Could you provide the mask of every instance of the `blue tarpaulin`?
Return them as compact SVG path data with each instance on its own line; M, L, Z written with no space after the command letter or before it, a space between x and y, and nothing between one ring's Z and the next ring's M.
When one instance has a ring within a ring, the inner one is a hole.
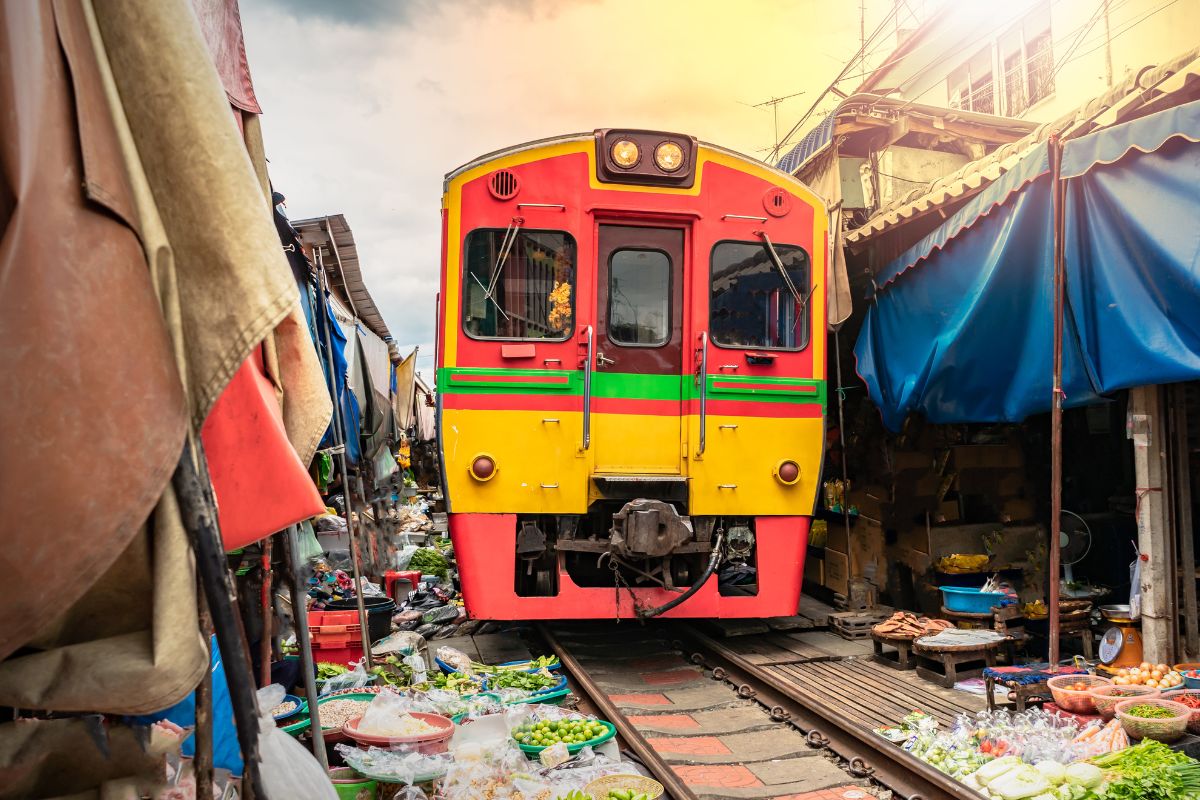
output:
M1045 145L1031 149L1018 164L878 274L881 284L855 347L858 371L888 427L896 431L911 411L938 423L1016 421L1051 408L1052 278L1051 178ZM1097 402L1104 393L1132 386L1200 378L1200 148L1193 137L1200 128L1200 103L1190 103L1066 143L1061 173L1066 181L1066 257L1068 301L1064 323L1064 389L1068 406Z
M336 402L340 402L341 414L344 425L346 458L349 463L357 463L360 457L360 430L359 423L360 411L358 402L348 385L347 378L348 363L346 357L347 339L334 314L328 294L325 295L322 310L318 309L318 316L321 339L317 344L319 352L323 354L322 360L328 381L331 368ZM335 437L332 429L336 419L331 422L319 446L326 448L333 446ZM324 338L327 329L332 353L325 353Z

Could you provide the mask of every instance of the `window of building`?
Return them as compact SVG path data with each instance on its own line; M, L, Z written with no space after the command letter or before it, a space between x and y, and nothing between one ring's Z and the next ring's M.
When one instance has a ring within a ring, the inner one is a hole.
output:
M947 84L950 107L982 113L995 114L994 81L992 63L992 49L990 46L981 50L949 74Z
M670 338L671 261L664 252L653 250L624 249L615 251L610 258L609 281L608 336L612 341L627 345L658 346L665 344Z
M710 335L714 344L732 347L783 349L801 349L808 344L808 320L807 305L810 295L810 263L808 254L800 247L775 243L774 248L787 275L786 280L763 242L721 242L713 248L711 260Z
M1003 74L1004 96L1005 100L1003 114L1014 117L1023 113L1030 107L1053 93L1053 61L1049 4L1043 4L1034 9L1002 36L997 43Z
M465 332L474 338L564 340L572 334L574 323L574 289L576 265L576 243L566 232L519 230L515 233L501 229L476 229L466 237L462 319Z

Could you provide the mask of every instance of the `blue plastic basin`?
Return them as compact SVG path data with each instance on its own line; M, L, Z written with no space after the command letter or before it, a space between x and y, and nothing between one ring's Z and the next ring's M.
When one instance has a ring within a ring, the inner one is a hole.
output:
M997 606L1008 596L1001 592L983 592L977 588L942 586L943 600L945 608L949 611L984 614L989 613L992 607Z

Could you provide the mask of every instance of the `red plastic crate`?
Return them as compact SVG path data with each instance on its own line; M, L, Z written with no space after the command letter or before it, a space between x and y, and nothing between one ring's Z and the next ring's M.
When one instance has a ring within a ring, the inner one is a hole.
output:
M357 643L360 653L362 648L361 639L361 626L357 610L347 611L310 611L308 617L308 625L313 649L326 649L345 648Z

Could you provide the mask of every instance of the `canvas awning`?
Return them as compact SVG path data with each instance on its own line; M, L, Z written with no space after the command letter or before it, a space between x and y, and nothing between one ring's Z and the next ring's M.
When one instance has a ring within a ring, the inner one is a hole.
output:
M1046 144L1029 147L1003 175L878 274L878 289L856 346L858 370L889 428L898 429L909 412L918 411L935 423L1017 421L1051 406L1052 254L1051 176ZM1066 142L1061 173L1065 185L1067 303L1063 348L1065 405L1083 405L1120 388L1200 378L1200 227L1200 143L1200 101L1192 101Z

